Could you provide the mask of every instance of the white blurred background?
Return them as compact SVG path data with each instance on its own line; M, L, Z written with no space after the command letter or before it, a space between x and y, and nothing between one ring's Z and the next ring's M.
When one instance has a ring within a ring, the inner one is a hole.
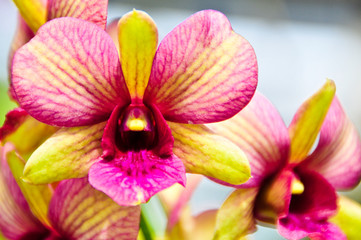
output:
M287 125L291 120L293 115L302 102L320 88L327 78L333 79L336 83L338 95L346 111L359 130L361 129L361 3L356 0L217 0L128 0L120 1L112 0L109 5L108 21L114 18L119 17L134 8L146 11L150 14L157 24L161 39L179 23L196 11L204 9L215 9L225 13L231 22L234 30L246 38L253 46L258 57L259 71L259 81L258 90L268 97L279 110ZM3 83L7 83L7 55L16 25L16 8L10 0L0 0L0 79ZM194 196L192 200L192 206L195 213L208 208L218 207L231 189L218 186L207 180L201 183L201 188ZM281 239L276 232L262 227L259 232L253 235L251 239ZM360 187L350 195L361 202L361 191Z

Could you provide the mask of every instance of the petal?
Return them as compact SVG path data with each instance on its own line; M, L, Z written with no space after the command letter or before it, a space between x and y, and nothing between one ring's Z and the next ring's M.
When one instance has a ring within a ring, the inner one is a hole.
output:
M15 146L16 150L21 156L27 160L28 156L42 143L54 133L57 129L57 128L42 123L31 117L27 112L20 108L16 108L8 113L4 124L0 129L0 139L5 142L11 142Z
M10 239L24 239L25 236L30 233L42 235L42 234L46 234L46 230L38 220L34 216L31 212L27 203L23 195L12 174L7 162L7 154L13 150L13 147L9 144L7 144L3 147L0 146L0 190L0 210L1 214L0 223L0 232L6 237Z
M98 158L102 154L101 141L104 127L106 123L104 122L92 126L68 128L62 128L40 146L30 157L25 167L23 180L29 182L36 184L41 184L54 182L69 178L77 178L86 176L90 167Z
M51 227L49 220L47 216L48 212L48 208L52 195L52 191L48 185L31 185L25 182L20 179L23 174L24 164L25 166L25 161L14 151L7 153L7 160L12 173L26 200L29 205L30 209L36 218L41 221L43 225Z
M124 75L132 100L136 102L142 102L143 94L148 82L153 60L158 42L158 33L156 25L150 16L146 12L133 10L133 11L126 14L118 21L118 33L120 56L122 68Z
M307 171L303 169L295 169L295 173L300 177L300 181L304 184L304 190L302 194L296 195L292 195L289 212L292 214L297 215L301 218L309 219L313 219L319 221L325 220L336 213L337 207L337 196L335 190L321 175L316 172L312 171Z
M21 106L38 120L51 125L72 126L78 126L98 123L107 119L116 104L127 104L130 100L122 75L117 51L111 39L104 31L93 24L82 20L71 18L60 18L49 22L42 27L31 41L16 52L13 63L12 78L14 88Z
M323 122L325 118L334 96L336 88L334 82L328 79L321 89L312 96L305 102L301 106L297 111L289 127L289 132L291 140L291 148L289 160L290 163L298 163L304 160L310 151L314 143L321 128Z
M238 239L256 230L255 224L255 219L253 215L253 209L256 197L258 190L257 188L251 188L247 189L238 189L233 192L226 200L218 211L216 221L216 227L215 234L213 239Z
M250 44L242 37L233 31L227 18L219 12L212 10L206 10L194 14L169 33L161 43L155 57L149 82L144 97L144 103L155 103L167 120L182 123L206 123L224 120L231 117L242 109L250 100L254 93L257 83L257 63L255 54Z
M55 228L64 238L69 239L89 240L92 239L136 239L138 234L140 214L140 207L126 207L120 206L103 193L96 190L90 186L86 178L80 179L73 179L62 181L56 189L50 205L49 215Z
M81 0L48 0L48 17L47 15L48 20L61 17L72 17L85 20L93 23L98 25L100 28L105 29L106 23L107 14L108 0L89 0L85 1Z
M175 141L174 142L173 152L183 161L187 172L200 174L232 184L239 184L243 183L249 179L251 174L249 164L247 159L243 152L234 144L228 140L214 133L204 125L181 124L168 122L172 132Z
M10 76L10 74L12 66L12 62L15 52L22 46L27 43L30 39L34 37L34 33L33 32L25 22L23 18L19 15L18 17L18 21L16 30L10 48L8 59L8 72ZM8 92L11 99L16 99L16 95L13 88L10 77L9 75L9 82L10 84Z
M358 240L360 236L361 222L361 205L358 203L346 197L339 195L338 201L339 200L338 206L339 204L339 209L337 215L330 219L331 222L339 226L346 235L348 240Z
M47 12L46 7L47 1L45 0L13 0L13 1L16 5L21 15L24 19L27 24L32 30L34 33L46 22L46 18Z
M261 189L258 197L256 203L255 211L256 218L262 221L273 224L277 222L278 217L282 217L288 214L291 200L291 184L295 177L294 173L289 170L283 170L271 180L265 182Z
M318 222L297 218L299 217L290 216L280 220L278 226L278 230L281 235L287 239L301 239L308 236L312 239L326 240L346 240L346 237L338 227L330 223L324 221L322 222Z
M171 186L176 183L185 184L185 171L182 163L175 155L165 158L161 158L149 151L142 150L139 152L129 152L125 154L118 152L114 159L109 161L103 160L92 165L89 172L89 181L92 186L99 190L104 192L120 205L129 206L147 202L152 196L161 190Z
M359 135L355 127L348 118L342 108L339 100L335 97L327 114L321 129L319 142L317 147L310 157L302 163L304 167L318 172L325 178L337 189L343 189L352 188L360 182L361 174L361 143Z
M240 147L245 153L250 162L252 178L248 181L241 186L246 187L255 187L260 185L264 178L271 175L280 169L284 165L288 155L290 141L286 127L280 115L274 106L260 93L257 92L250 103L242 111L232 118L223 122L206 125L216 133L227 138Z

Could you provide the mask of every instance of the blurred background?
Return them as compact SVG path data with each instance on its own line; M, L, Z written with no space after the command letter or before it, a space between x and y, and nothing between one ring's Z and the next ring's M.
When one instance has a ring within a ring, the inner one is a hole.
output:
M245 37L253 46L257 55L259 68L259 81L258 90L268 97L278 109L287 124L291 121L293 115L302 102L322 86L327 78L333 79L336 83L338 96L345 110L360 131L361 129L361 27L361 2L357 0L208 0L110 0L109 6L108 21L121 16L134 8L146 11L150 14L157 24L161 39L179 23L195 12L204 9L216 9L226 14L230 21L235 31ZM7 101L7 55L15 28L17 11L11 0L0 0L0 125L3 121L5 112L15 106ZM231 189L214 184L208 180L204 180L192 199L192 209L194 213L198 213L206 209L219 207ZM250 237L252 239L281 239L275 230L260 227L260 231ZM359 187L348 195L361 202L361 188Z

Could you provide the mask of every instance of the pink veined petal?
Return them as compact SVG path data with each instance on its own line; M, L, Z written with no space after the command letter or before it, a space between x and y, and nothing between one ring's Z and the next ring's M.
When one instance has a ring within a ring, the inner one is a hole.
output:
M36 36L27 44L17 51L14 57L12 72L12 82L20 105L31 115L40 121L48 124L68 127L95 124L107 119L115 106L119 104L125 105L131 100L123 78L116 48L108 34L94 24L76 18L60 18L51 21L40 28Z
M18 22L16 31L12 41L8 58L8 71L10 76L12 65L12 61L16 50L17 50L22 46L27 43L30 39L34 37L34 33L33 32L25 22L19 13L18 18ZM8 91L10 97L15 100L16 99L16 95L13 88L10 77L9 75L9 81L10 85Z
M81 19L97 24L100 28L105 29L106 23L107 14L108 0L89 0L85 1L81 0L48 0L48 14L47 16L48 20L61 17L72 17Z
M9 151L13 151L13 147L9 144L5 144L5 146L0 148L0 210L1 214L0 223L0 230L3 235L8 238L17 240L24 239L31 236L36 237L46 237L47 231L44 227L34 216L31 212L27 203L9 168L7 161L7 154Z
M231 119L222 122L206 125L218 134L227 138L239 146L245 152L250 164L252 177L245 183L240 186L245 187L255 187L260 185L264 178L279 170L285 164L288 154L290 142L287 129L280 115L273 105L260 93L256 92L250 103L239 113Z
M125 153L117 152L117 155L111 161L102 160L91 166L89 173L89 181L92 186L99 190L104 192L120 205L129 206L136 205L147 202L152 196L161 190L171 186L176 183L185 184L185 170L182 161L174 155L162 158L150 151L142 150L137 152L131 151Z
M359 135L356 129L346 115L338 99L335 97L332 103L321 128L319 143L315 150L301 166L318 172L331 183L331 185L337 189L347 189L353 187L359 183L361 176L361 143Z
M58 231L62 238L83 240L100 239L106 239L113 240L118 239L131 240L136 239L138 234L140 215L140 207L126 207L120 206L102 192L98 191L91 187L86 178L63 180L57 187L49 207L49 216L56 230Z
M308 236L311 240L345 240L347 239L343 232L335 225L331 223L325 221L315 222L317 221L312 221L305 219L301 219L295 216L291 215L286 218L280 219L278 225L278 230L280 234L287 239L301 239Z
M144 103L149 104L154 103L162 113L166 120L182 123L209 123L227 119L239 112L250 100L254 93L257 83L257 63L255 54L250 44L242 37L233 31L227 18L219 12L212 10L205 10L194 14L169 33L160 44L155 56L149 82L144 95Z

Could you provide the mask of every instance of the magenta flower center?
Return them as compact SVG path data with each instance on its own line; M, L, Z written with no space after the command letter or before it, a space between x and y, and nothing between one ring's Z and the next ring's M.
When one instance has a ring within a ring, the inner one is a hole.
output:
M132 150L137 151L143 150L150 149L155 145L155 139L156 135L155 128L155 123L153 115L151 111L144 105L138 106L128 106L118 119L117 126L117 130L115 140L116 146L120 149Z

